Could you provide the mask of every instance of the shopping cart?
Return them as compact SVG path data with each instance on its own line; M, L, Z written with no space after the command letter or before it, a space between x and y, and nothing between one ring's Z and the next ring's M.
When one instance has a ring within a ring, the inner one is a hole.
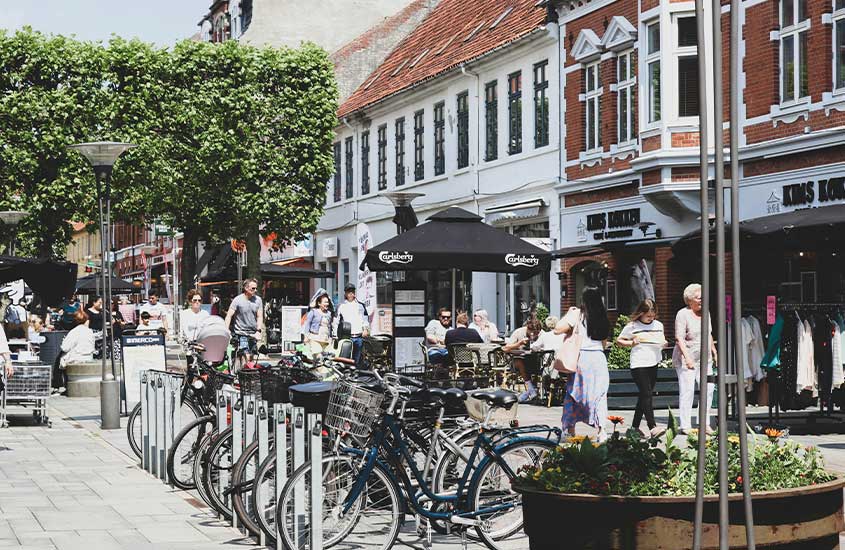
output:
M8 427L7 417L9 404L12 404L26 408L31 408L32 414L36 421L51 427L47 409L47 401L51 394L51 376L52 366L43 364L29 364L15 363L12 377L6 377L4 368L2 372L4 389L0 393L0 427Z

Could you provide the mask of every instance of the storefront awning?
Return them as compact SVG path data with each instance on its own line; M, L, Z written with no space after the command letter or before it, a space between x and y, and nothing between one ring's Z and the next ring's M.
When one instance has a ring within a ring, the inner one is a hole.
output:
M552 254L553 259L559 259L575 257L596 255L608 252L623 251L632 251L640 248L671 244L678 240L675 238L648 238L646 239L641 239L622 241L608 241L603 243L563 248L553 251Z
M769 234L801 227L808 227L838 224L845 222L845 204L800 209L789 212L761 217L741 222L740 227L746 231L758 234Z
M604 253L608 251L607 247L592 245L585 245L581 246L568 247L555 250L551 252L553 259L560 259L572 257L595 255Z
M540 209L546 206L545 200L539 198L526 201L522 201L493 207L486 209L485 214L486 222L491 224L513 220L532 218L540 216Z

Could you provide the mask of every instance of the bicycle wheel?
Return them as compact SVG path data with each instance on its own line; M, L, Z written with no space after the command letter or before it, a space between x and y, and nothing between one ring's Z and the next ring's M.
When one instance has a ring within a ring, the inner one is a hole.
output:
M513 490L511 484L517 472L525 466L536 466L546 451L554 448L556 444L548 440L532 439L516 439L498 452L499 458L508 466L505 467L491 457L486 458L480 465L468 494L468 502L471 510L479 511L496 507L509 506L494 512L479 514L478 518L482 520L483 525L476 527L476 532L483 542L493 550L502 550L501 542L508 538L508 547L528 547L527 537L516 546L511 538L515 534L522 531L523 521L521 495ZM524 531L520 536L525 537Z
M127 422L127 438L131 448L138 458L142 458L142 431L141 404L138 402L130 413ZM185 426L201 416L202 414L199 407L191 400L184 400L181 405L180 416L180 428Z
M359 475L363 475L359 469L355 457L342 455L323 457L322 488L323 548L328 548L342 541L352 547L376 550L387 550L393 546L398 535L402 510L400 491L382 465L377 464L369 474L363 488L348 512L343 513L345 502ZM311 464L305 464L297 470L284 486L276 511L276 522L287 550L303 550L310 547L311 531L310 519L311 505L308 495L312 487Z
M259 466L259 448L258 441L255 441L245 448L241 456L234 466L232 473L232 484L233 489L230 494L233 510L240 522L251 535L259 536L261 531L257 521L257 514L253 504L253 498L254 484Z
M205 475L207 456L209 448L217 433L216 429L214 429L203 437L198 447L196 455L194 459L193 468L193 477L196 487L197 492L202 500L210 507L213 507L205 480Z
M264 534L267 546L275 548L276 539L276 525L275 520L276 500L276 455L272 451L270 455L263 461L256 473L251 497L253 510L255 511L256 523Z
M195 420L184 427L175 437L172 445L168 450L166 461L166 469L168 477L177 488L184 490L190 490L196 488L193 464L200 445L206 433L210 433L213 429L216 419L215 415L206 415Z
M232 444L233 440L233 428L230 426L216 436L211 442L205 457L203 468L203 478L211 506L227 520L231 520L233 513L231 498L227 491L231 485L233 462Z

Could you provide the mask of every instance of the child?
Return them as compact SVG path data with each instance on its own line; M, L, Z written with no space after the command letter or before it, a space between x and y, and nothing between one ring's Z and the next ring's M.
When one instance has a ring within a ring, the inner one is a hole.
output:
M153 327L150 321L151 317L150 313L146 311L142 311L140 315L140 323L136 329L135 334L140 335L157 335L160 333L159 329Z
M653 409L652 396L656 381L658 365L662 358L662 350L666 343L663 324L656 320L657 310L655 302L649 298L640 303L632 315L631 320L623 329L616 342L620 345L626 347L631 347L630 361L631 375L639 390L639 394L632 426L638 430L644 415L651 435L658 436L666 429L656 427Z

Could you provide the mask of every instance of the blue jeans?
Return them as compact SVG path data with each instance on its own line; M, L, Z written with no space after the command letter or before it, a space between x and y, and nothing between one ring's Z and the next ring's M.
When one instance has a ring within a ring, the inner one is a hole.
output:
M356 368L361 369L363 368L362 361L362 356L363 338L360 336L354 336L350 338L353 345L352 358L355 362Z
M257 350L257 340L251 336L239 335L238 334L237 351L239 353L243 351L250 354L255 354Z
M433 365L443 365L447 363L448 359L448 350L444 348L432 348L427 351L429 360Z

